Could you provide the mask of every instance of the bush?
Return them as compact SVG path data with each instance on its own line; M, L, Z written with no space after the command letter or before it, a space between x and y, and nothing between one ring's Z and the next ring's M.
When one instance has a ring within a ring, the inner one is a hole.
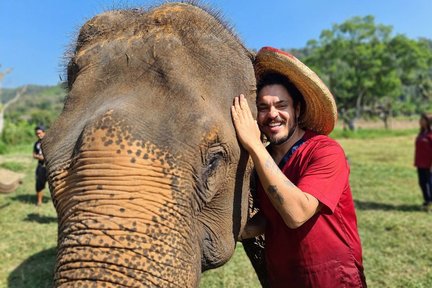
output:
M17 123L13 123L6 120L3 132L1 136L1 141L6 147L12 145L24 144L28 144L33 142L35 138L34 133L34 125L29 124L25 121L20 121ZM0 147L1 150L1 144Z
M3 155L7 153L7 145L0 140L0 155Z

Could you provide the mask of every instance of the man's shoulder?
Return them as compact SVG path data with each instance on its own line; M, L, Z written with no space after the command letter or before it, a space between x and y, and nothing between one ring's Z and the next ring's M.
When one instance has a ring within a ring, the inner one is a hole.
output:
M302 155L309 155L308 158L312 160L313 159L321 159L324 157L328 159L336 159L341 160L346 158L345 152L340 144L335 140L325 135L321 135L313 132L304 136L310 136L306 139L304 147L300 153Z
M312 131L306 131L305 138L306 138L306 142L308 142L313 145L320 147L337 147L340 149L342 149L341 145L335 140L330 137L326 135L324 135L318 134Z

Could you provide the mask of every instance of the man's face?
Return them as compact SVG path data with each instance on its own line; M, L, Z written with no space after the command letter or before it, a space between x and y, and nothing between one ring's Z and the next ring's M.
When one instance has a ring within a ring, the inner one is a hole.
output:
M35 132L36 136L40 139L44 139L43 138L45 134L46 133L42 130L36 130Z
M299 113L299 108L295 109L293 105L293 100L292 98L284 86L277 84L264 86L258 94L257 103L257 108L258 112L257 117L257 122L261 131L267 138L270 143L275 145L283 143L291 136L290 131L294 131L296 124L296 113Z
M428 124L426 119L425 119L422 117L419 122L421 128L426 129L427 129Z

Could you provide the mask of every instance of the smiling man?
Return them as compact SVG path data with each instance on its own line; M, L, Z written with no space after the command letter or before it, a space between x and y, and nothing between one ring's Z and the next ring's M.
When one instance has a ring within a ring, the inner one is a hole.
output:
M336 107L333 96L317 75L292 55L266 46L256 54L255 69L257 80L257 122L253 117L243 95L235 98L231 113L239 141L252 157L259 180L257 189L260 212L248 223L241 238L248 238L265 233L266 244L265 251L268 279L271 287L366 287L362 263L362 253L355 212L349 181L349 167L343 150L338 143L327 136L333 129L337 118ZM260 139L261 131L266 137L269 145L265 148Z

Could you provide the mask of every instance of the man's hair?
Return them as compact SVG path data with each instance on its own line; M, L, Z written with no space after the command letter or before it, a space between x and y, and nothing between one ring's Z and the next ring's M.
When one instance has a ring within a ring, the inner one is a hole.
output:
M301 110L300 114L301 116L305 108L305 104L303 95L301 93L293 83L286 77L278 73L270 72L263 75L257 84L257 96L264 87L270 85L282 85L288 92L292 98L294 107L295 109L299 103L301 106Z
M45 131L45 126L43 125L37 125L34 130L36 131L39 130Z

